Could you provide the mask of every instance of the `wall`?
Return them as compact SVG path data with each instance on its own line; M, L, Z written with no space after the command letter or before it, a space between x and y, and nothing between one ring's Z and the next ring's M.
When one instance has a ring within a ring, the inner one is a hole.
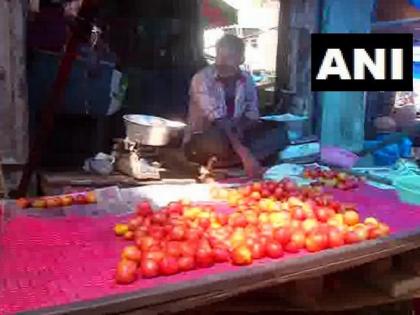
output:
M320 101L322 108L322 117L321 140L322 144L339 146L356 151L362 149L364 138L365 105L364 98L365 92L325 92L320 94ZM363 33L370 32L372 20L372 11L374 7L374 0L354 0L350 1L334 0L324 0L322 27L322 32L329 33Z
M23 0L16 0L12 1L0 1L0 36L1 40L0 47L0 152L0 161L4 164L22 164L26 162L28 147L28 113L26 101L25 47L25 20L24 13L26 9L24 5L27 2Z

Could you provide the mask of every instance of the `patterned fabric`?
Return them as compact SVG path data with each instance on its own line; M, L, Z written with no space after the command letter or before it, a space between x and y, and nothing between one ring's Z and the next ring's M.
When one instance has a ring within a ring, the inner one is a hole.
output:
M184 143L189 141L192 133L200 133L209 128L214 120L224 118L228 116L224 89L223 83L219 81L215 66L208 66L196 74L192 80L190 90L190 100L189 109L188 126L185 131ZM242 70L241 75L236 84L236 91L233 118L239 118L244 116L255 120L259 118L259 108L256 86L250 74Z

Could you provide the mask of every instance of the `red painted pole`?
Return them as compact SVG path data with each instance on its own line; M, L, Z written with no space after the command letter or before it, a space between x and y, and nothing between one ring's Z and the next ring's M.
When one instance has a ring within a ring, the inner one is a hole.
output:
M64 94L69 78L73 63L77 56L77 49L85 34L85 29L81 22L78 21L70 36L66 46L64 55L61 61L56 79L52 87L50 95L41 113L41 124L36 136L34 143L32 144L27 163L24 168L21 180L17 191L13 194L15 198L25 196L34 170L38 167L41 161L43 149L48 141L50 135L54 128L54 115L62 104ZM95 4L93 0L83 0L79 15L82 19L90 17ZM84 19L83 22L90 22Z

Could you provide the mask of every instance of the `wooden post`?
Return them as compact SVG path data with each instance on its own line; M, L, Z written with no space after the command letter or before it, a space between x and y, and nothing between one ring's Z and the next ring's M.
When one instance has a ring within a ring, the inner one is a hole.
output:
M365 92L324 92L320 94L320 101L322 109L321 145L328 145L339 146L347 149L356 151L362 149L364 138L365 102ZM321 31L324 33L366 33L370 32L372 22L371 19L375 0L355 0L351 1L329 0L324 0L323 17Z
M1 158L0 163L7 164L23 164L26 162L28 147L28 118L26 79L26 67L25 48L26 42L25 29L26 1L22 0L17 0L13 1L0 1L0 36L1 40L0 49L0 153Z

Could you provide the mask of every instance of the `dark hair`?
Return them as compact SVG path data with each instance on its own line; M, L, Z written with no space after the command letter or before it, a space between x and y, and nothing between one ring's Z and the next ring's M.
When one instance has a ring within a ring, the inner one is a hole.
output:
M241 55L244 55L245 51L245 45L243 41L243 40L236 36L231 34L226 34L216 42L216 49L218 49L224 47L231 49L232 49L236 52Z

